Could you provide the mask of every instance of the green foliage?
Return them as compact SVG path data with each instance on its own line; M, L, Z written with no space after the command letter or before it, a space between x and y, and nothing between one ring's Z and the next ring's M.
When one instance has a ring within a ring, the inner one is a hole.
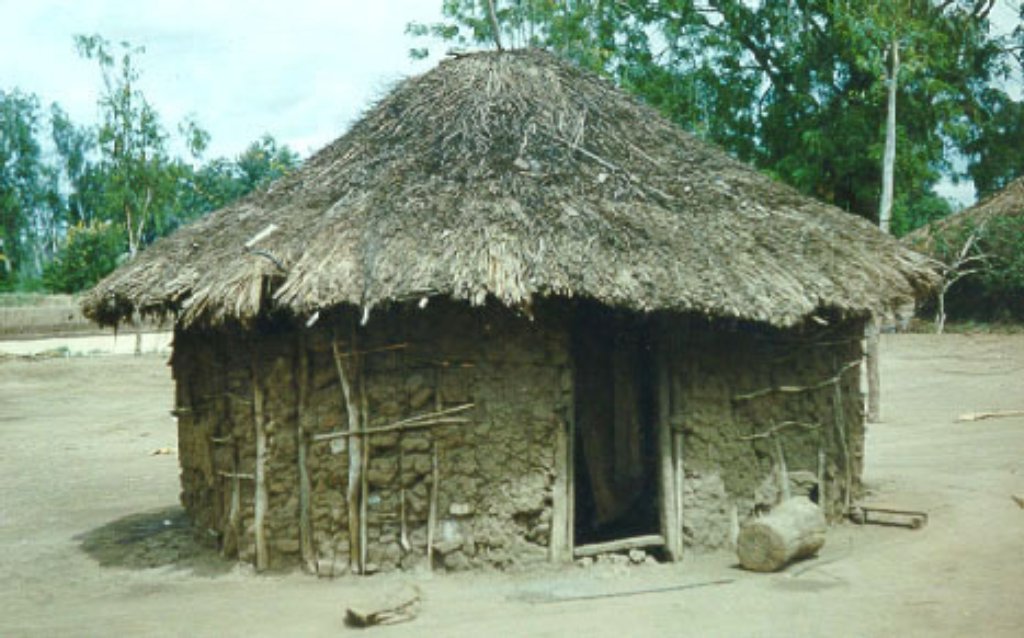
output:
M265 188L271 182L296 170L302 164L299 156L286 145L280 144L268 133L253 142L234 161L221 158L210 161L198 169L189 171L183 180L178 199L176 224L184 223L224 206L254 190Z
M96 61L100 69L104 87L99 101L101 120L97 135L100 158L99 169L103 175L103 198L99 218L105 220L121 218L125 227L128 253L133 257L141 246L167 230L167 223L177 184L177 172L168 156L167 136L160 123L158 115L137 86L141 73L136 64L136 57L144 53L144 49L123 42L116 48L98 35L82 36L75 36L76 48L83 58Z
M44 161L39 138L42 115L37 97L16 91L6 92L0 90L0 290L23 288L26 280L38 272L39 265L47 255L48 241L47 224L59 216L56 174Z
M123 230L120 226L108 221L102 222L79 222L68 230L66 239L57 255L44 269L43 281L47 289L54 292L72 293L80 291L92 286L117 266L124 254L125 239Z

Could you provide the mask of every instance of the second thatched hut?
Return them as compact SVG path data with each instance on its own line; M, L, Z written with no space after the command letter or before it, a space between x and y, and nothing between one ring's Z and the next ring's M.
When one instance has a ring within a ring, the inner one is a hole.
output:
M809 493L834 519L859 490L864 434L859 378L860 338L867 313L903 303L932 283L920 257L853 216L803 197L689 135L601 79L541 52L499 52L460 56L401 84L341 138L311 158L300 172L157 243L96 287L84 302L87 314L102 323L119 322L136 311L173 316L183 503L198 527L217 541L225 554L263 567L299 564L323 574L394 569L424 563L451 569L566 559L614 549L640 548L672 560L687 546L713 548L731 544L738 524L786 490Z

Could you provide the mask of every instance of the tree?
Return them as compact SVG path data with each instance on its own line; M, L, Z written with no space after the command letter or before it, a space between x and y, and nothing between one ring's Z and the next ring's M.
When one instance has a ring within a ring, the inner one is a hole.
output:
M51 216L55 193L54 174L44 163L38 138L41 116L37 97L16 91L9 92L0 91L0 289L12 287L31 275L41 264L39 238L40 226L37 221Z
M108 41L97 35L75 36L75 43L80 56L98 63L102 76L103 88L99 102L102 121L96 134L100 152L99 170L103 173L104 186L102 209L98 218L107 220L119 217L124 229L129 257L134 257L142 245L162 232L175 196L176 176L166 148L167 136L160 124L158 116L138 86L141 74L134 59L145 50L123 41L115 50Z
M265 188L273 181L294 171L302 164L299 156L286 145L280 144L272 135L266 134L253 142L234 160L219 158L209 161L197 169L189 171L183 182L183 186L179 193L178 210L178 222L183 223L224 206L254 190Z
M58 254L47 264L43 272L43 281L47 289L54 292L73 293L86 289L94 285L117 266L123 253L124 238L122 228L108 221L94 221L79 221L69 228L65 239Z

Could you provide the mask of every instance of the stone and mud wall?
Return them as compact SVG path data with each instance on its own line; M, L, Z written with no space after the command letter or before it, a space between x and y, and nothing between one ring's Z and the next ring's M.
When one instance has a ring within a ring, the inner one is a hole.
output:
M863 463L864 437L863 399L860 390L863 322L834 320L826 327L780 330L750 324L679 318L668 321L668 336L662 343L670 369L672 428L684 434L682 514L684 542L687 546L710 549L733 546L740 523L776 504L786 483L792 495L807 494L822 506L830 522L840 519L847 504L858 496Z
M176 379L183 502L200 531L219 543L225 555L258 564L256 474L264 476L266 500L262 515L266 566L272 568L300 564L325 576L345 573L353 563L368 572L414 566L426 560L432 492L436 522L431 543L434 565L452 570L487 565L499 567L548 560L556 431L565 427L571 400L567 337L558 320L531 321L503 310L486 308L468 312L453 304L432 303L426 309L400 308L375 315L364 330L351 315L324 316L311 328L263 326L255 330L177 331L173 366ZM372 430L440 411L440 416L363 437L325 435L349 429L349 407L366 418L358 425ZM351 450L362 438L360 480L354 484L358 508L352 511L348 504ZM303 496L301 466L308 474L308 497ZM350 535L349 518L354 511L360 520ZM365 556L352 548L365 537ZM263 444L258 443L257 420L261 421ZM340 380L347 373L350 399ZM257 456L261 446L265 450L260 471Z
M404 305L375 314L365 328L352 313L325 314L310 329L290 323L176 332L173 371L176 379L183 503L199 530L228 555L269 569L299 565L324 576L413 567L424 564L430 545L433 567L455 570L486 566L507 567L547 561L552 543L552 517L563 459L556 459L560 433L566 433L574 414L571 307L547 305L531 320L499 307L473 309L434 300L424 309ZM682 434L682 519L684 544L705 550L732 546L741 522L777 502L784 483L795 494L810 494L835 521L858 492L863 459L863 405L859 387L862 321L833 321L830 327L782 331L753 325L659 316L653 318L652 343L668 366L671 429ZM368 435L350 436L346 430L392 428Z

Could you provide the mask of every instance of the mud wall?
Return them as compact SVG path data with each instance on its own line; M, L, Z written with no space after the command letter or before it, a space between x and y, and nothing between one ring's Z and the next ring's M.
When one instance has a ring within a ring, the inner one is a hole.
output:
M556 473L557 433L566 431L573 412L572 304L542 306L532 321L503 308L469 309L455 304L433 302L424 309L404 305L373 316L365 328L350 314L325 315L311 328L286 323L208 331L177 331L173 366L176 379L183 503L200 530L228 556L256 563L257 415L265 433L266 510L264 524L270 568L300 565L325 576L345 573L352 563L348 494L351 437L317 438L348 429L350 421L334 348L346 363L354 348L363 382L354 388L370 429L429 413L473 404L458 416L466 421L376 434L367 438L366 488L356 485L365 509L366 571L413 567L425 561L435 454L438 472L433 566L456 570L486 565L504 567L547 560L550 541ZM653 345L668 368L671 428L683 435L682 521L685 544L708 550L732 545L740 523L779 500L784 475L792 493L812 495L835 521L860 487L864 433L859 377L863 323L832 321L828 326L789 330L676 316L653 316ZM300 455L309 476L309 543L302 544Z
M862 321L834 321L824 327L779 330L750 324L677 318L667 321L665 348L670 368L672 427L684 433L682 510L684 541L690 547L712 548L731 547L741 522L776 503L780 495L784 470L792 494L808 494L824 507L830 520L839 519L849 499L856 497L863 465L864 423L860 378Z
M310 329L267 325L253 330L177 331L173 366L177 389L183 503L200 530L220 545L225 555L255 562L255 509L256 437L254 400L259 400L266 437L267 512L264 519L270 568L301 564L326 576L345 573L350 561L347 492L350 437L318 442L315 436L347 429L348 416L333 347L347 360L355 344L363 379L361 395L369 428L385 426L415 415L473 404L458 415L468 421L367 436L365 510L368 572L414 566L424 560L435 451L438 471L434 560L437 566L455 570L481 565L505 566L546 560L549 542L556 430L565 426L571 400L567 334L557 313L531 322L504 309L465 309L454 304L432 303L425 309L401 308L375 315L366 328L356 327L355 317L343 314L323 318ZM299 447L305 440L310 489L311 556L303 560L300 532Z

